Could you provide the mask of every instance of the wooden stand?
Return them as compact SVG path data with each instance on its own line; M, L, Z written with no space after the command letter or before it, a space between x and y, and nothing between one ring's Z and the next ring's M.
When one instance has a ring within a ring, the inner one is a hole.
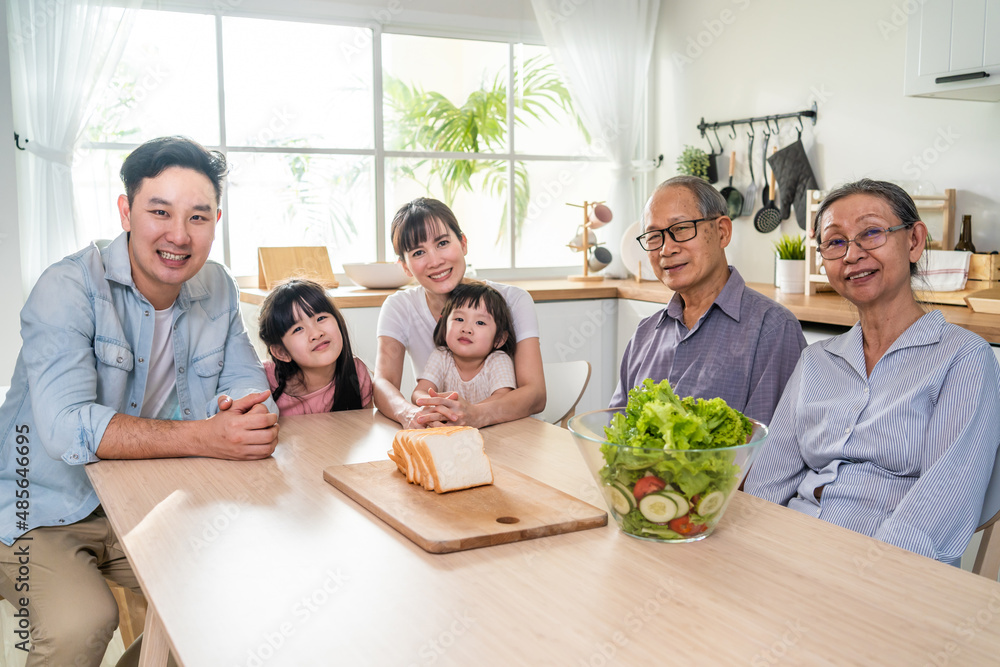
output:
M604 281L603 276L589 275L589 248L593 246L589 243L590 223L590 216L591 208L604 202L589 202L585 201L582 206L584 221L582 225L581 241L582 245L580 246L569 244L568 247L583 251L583 275L571 275L567 278L572 281L591 282ZM567 205L579 207L579 205L575 204L567 203ZM592 244L595 246L600 244Z

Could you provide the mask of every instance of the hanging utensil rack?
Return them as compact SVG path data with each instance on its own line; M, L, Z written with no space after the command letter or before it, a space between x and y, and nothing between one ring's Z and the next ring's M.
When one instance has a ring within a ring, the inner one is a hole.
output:
M800 119L804 117L812 119L812 125L816 124L818 108L815 100L810 109L788 113L746 118L726 121L706 122L703 116L697 128L700 132L702 137L705 137L707 129L715 129L729 127L732 129L731 139L736 139L735 125L740 124L751 124L761 122L767 123L783 119L796 118Z

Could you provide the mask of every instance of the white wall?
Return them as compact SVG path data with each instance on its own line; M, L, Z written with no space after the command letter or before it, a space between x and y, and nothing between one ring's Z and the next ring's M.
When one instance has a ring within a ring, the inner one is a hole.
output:
M13 118L10 92L11 88L7 30L6 3L0 1L0 285L4 285L0 292L0 384L9 384L20 343L18 314L23 304L21 282L15 157L16 151L13 142Z
M912 192L917 186L936 193L950 187L957 188L957 223L963 214L972 214L975 245L980 252L1000 249L1000 103L913 98L902 95L906 36L904 4L890 0L846 0L838 3L796 0L707 0L700 2L664 2L661 11L654 64L654 149L666 157L656 174L658 182L675 174L675 160L686 143L708 150L696 127L702 118L709 122L802 110L817 100L819 112L815 128L806 121L803 142L820 186L825 189L864 176L897 182ZM793 213L780 229L765 236L754 230L751 217L737 218L729 259L749 281L768 282L773 278L772 242L782 233L799 232ZM723 131L726 154L735 147L738 163L734 185L743 189L750 180L746 164L746 126L737 126L740 139L731 143ZM794 121L782 121L782 146L795 139ZM760 157L753 167L760 183ZM729 165L720 161L720 176Z

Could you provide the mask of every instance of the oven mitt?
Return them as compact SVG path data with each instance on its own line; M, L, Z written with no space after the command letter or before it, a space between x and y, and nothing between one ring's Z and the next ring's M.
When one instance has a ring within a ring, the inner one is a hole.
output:
M797 141L781 149L767 159L776 177L781 200L780 213L782 221L790 216L793 203L798 224L801 229L806 229L806 189L819 189L801 142Z

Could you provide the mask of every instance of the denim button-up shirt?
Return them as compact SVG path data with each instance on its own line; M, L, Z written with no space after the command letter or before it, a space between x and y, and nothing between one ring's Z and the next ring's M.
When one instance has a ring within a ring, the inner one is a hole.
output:
M7 397L0 410L0 539L7 546L26 531L39 526L71 524L88 516L100 503L81 465L99 460L96 453L109 422L116 413L139 416L143 405L155 320L155 309L134 285L125 232L103 249L93 245L52 265L40 277L21 312L22 344ZM209 260L198 274L183 284L173 310L173 345L177 397L182 420L206 419L217 412L220 394L238 397L268 388L266 377L241 320L238 288L224 267ZM278 412L270 398L267 409Z

